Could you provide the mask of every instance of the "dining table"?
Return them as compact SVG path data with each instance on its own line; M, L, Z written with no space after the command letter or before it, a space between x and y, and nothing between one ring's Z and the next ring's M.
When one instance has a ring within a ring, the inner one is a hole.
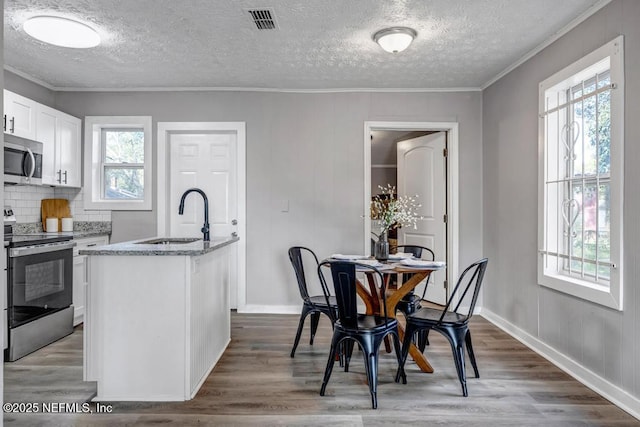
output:
M422 266L418 265L406 266L399 262L382 263L382 267L377 267L384 277L385 281L387 313L387 317L396 319L396 308L400 301L435 271L444 268L444 264L432 264L426 263ZM366 277L366 285L358 279L356 291L366 306L366 314L374 315L381 315L383 310L381 306L382 297L381 290L377 285L371 270L363 268L362 272ZM412 342L408 353L423 373L433 373L433 368L422 351ZM399 281L406 275L409 279L393 288L389 289L390 280L393 275L397 275ZM403 342L405 329L403 323L398 321L398 330L401 342Z

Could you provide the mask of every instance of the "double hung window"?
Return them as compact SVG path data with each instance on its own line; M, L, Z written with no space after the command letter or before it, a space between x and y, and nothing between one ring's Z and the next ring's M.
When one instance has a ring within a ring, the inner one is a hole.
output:
M117 128L102 128L101 135L101 146L102 150L101 157L102 198L106 200L144 200L144 129L140 128L121 129Z
M152 202L151 116L101 117L94 116L85 118L85 139L86 143L85 162L85 209L140 210L151 210Z

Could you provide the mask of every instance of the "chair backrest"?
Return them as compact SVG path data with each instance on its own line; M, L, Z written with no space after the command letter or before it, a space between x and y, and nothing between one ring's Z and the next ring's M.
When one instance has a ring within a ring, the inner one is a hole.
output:
M435 256L434 251L426 247L415 245L397 245L397 252L401 252L410 253L417 259L422 259L423 252L426 252L425 256L429 255L431 258L426 260L431 261L435 261ZM413 273L403 273L402 278L403 283L407 282L413 275ZM424 290L423 297L426 292L426 287L432 275L428 275Z
M343 326L353 328L357 328L357 320L358 316L357 305L358 296L356 286L357 279L356 274L357 270L371 276L376 283L376 287L382 296L382 315L385 319L386 324L387 313L385 291L385 281L381 272L373 266L345 261L327 260L320 263L318 267L318 272L328 304L329 290L323 272L324 267L330 267L336 301L338 308L338 318Z
M463 321L467 321L472 316L488 262L488 258L484 258L475 262L466 268L460 276L441 315L440 321L441 323L445 315L449 310L453 300L457 298L457 303L452 311L465 316ZM465 313L459 313L459 309L470 289L473 292L469 306Z
M435 261L435 256L434 252L430 249L426 247L415 245L399 245L395 248L397 248L398 252L402 252L411 253L416 258L421 259L424 251L428 253L430 257L429 261Z
M315 268L319 264L318 259L314 252L308 248L300 246L293 246L288 251L289 258L295 272L300 294L303 300L308 302L310 299L304 267L304 257L315 259Z

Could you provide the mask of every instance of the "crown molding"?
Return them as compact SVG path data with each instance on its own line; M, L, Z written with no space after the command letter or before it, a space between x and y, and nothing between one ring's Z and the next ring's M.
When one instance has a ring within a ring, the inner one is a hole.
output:
M4 65L4 69L25 79L41 86L52 91L57 91L57 88L43 81L32 76L9 65Z
M120 88L85 88L63 87L54 87L54 90L60 92L188 92L192 91L203 92L265 92L288 93L364 93L368 92L377 93L415 93L434 92L438 93L447 92L480 92L482 89L478 87L442 88L338 88L316 89L292 88L271 88L249 87L142 87Z
M401 93L424 93L479 92L483 89L479 87L428 88L338 88L316 89L292 88L271 88L249 87L141 87L119 88L100 88L62 87L54 86L32 76L9 65L5 65L4 69L23 78L55 92L191 92L264 92L287 93Z

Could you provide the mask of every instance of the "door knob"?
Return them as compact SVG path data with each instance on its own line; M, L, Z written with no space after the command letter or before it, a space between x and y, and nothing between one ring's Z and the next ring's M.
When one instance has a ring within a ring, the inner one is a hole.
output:
M234 218L231 222L232 225L237 225L237 220L235 219Z

